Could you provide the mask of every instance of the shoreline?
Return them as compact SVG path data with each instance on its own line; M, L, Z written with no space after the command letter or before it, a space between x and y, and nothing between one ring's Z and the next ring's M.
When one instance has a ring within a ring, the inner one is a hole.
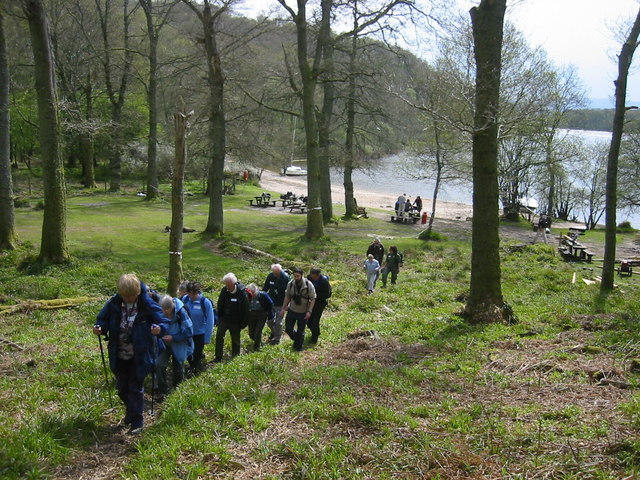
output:
M261 188L272 193L283 194L289 191L298 195L307 195L307 181L306 176L284 176L265 169L259 181ZM378 208L393 211L397 196L360 188L354 185L354 192L358 205L363 207ZM458 219L465 219L472 216L473 206L460 202L446 202L438 199L436 213L437 218ZM344 188L342 184L337 185L332 183L331 189L332 195L332 203L344 205ZM431 212L432 200L423 197L423 211ZM405 192L398 192L399 195Z

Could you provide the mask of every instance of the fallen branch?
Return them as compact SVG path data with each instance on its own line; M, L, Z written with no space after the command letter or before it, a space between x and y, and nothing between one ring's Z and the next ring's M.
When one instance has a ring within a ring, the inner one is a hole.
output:
M283 262L283 260L271 254L251 247L231 242L229 242L230 244L238 247L242 250L249 253L256 255L265 256L269 258L278 263Z
M87 302L97 300L96 298L86 297L78 297L76 298L55 299L47 300L31 300L13 305L0 306L0 315L8 315L21 312L28 312L39 309L44 310L71 308Z
M5 344L18 350L23 351L24 349L25 348L15 343L5 339L1 338L0 339L0 343Z

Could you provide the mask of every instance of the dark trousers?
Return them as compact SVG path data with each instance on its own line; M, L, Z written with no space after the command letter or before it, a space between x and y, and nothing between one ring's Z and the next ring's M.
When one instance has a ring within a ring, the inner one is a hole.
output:
M171 345L166 345L164 350L159 354L156 363L156 374L158 390L159 394L166 394L169 392L169 388L167 380L167 369L169 362L169 358L171 358L172 368L172 387L175 388L181 383L184 377L184 369L183 364L178 361L172 351Z
M130 423L132 428L138 428L143 426L144 390L143 383L144 379L140 379L136 376L134 359L128 360L117 359L116 366L116 386L118 395L126 407L126 415L125 419L126 423Z
M305 328L307 321L305 318L305 313L297 313L290 310L286 313L285 326L285 330L288 335L293 341L293 348L297 351L301 351L303 348Z
M324 302L316 302L313 309L310 317L307 324L309 329L312 333L311 342L315 343L320 335L320 320L324 310L327 304Z
M262 343L262 335L264 327L266 323L267 317L266 313L262 312L261 311L259 315L252 312L249 316L248 327L249 335L254 344L254 351L260 350Z
M187 358L188 362L193 371L197 372L203 370L202 360L203 356L204 344L205 346L204 340L205 334L199 334L197 335L193 335L194 349L193 354Z
M222 360L226 332L229 331L230 333L232 344L232 357L239 355L241 350L241 345L240 334L242 329L240 325L236 323L231 323L224 320L221 320L217 327L215 346L215 360L218 361Z
M386 286L387 280L389 273L391 274L391 284L395 284L397 279L398 271L388 271L390 270L385 268L382 274L382 280L383 286Z

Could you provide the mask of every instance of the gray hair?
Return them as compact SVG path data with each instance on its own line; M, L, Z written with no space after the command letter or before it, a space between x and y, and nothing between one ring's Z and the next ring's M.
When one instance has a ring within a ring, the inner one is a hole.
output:
M184 281L181 283L180 284L178 288L178 291L182 291L186 292L187 290L187 286L189 282L190 281Z
M283 270L281 265L278 263L276 263L271 265L271 270L274 271L281 271Z
M172 297L166 294L161 296L158 303L163 310L172 310L174 307L174 302Z
M228 281L226 280L230 280L233 283L237 283L238 281L238 280L235 274L231 272L229 272L223 276L222 281L226 283Z
M246 288L247 290L251 291L252 295L255 296L257 295L259 291L259 287L254 283L250 283Z

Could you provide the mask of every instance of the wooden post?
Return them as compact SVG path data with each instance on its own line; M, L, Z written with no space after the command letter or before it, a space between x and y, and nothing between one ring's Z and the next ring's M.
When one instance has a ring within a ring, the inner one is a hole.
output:
M175 134L175 153L174 168L172 180L172 213L171 230L169 238L169 264L168 293L174 297L177 293L178 287L182 280L183 275L182 264L183 231L184 221L184 175L187 155L186 140L187 122L192 113L178 112L174 114Z

